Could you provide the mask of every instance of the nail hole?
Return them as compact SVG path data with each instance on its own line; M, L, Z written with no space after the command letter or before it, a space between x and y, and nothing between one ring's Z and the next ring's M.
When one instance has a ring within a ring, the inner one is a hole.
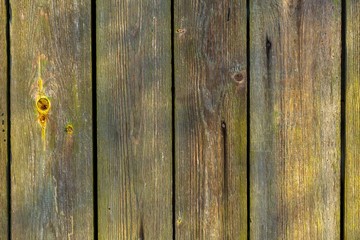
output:
M70 124L68 124L65 128L65 132L68 134L72 134L74 130L72 125Z
M177 224L178 226L182 224L182 218L180 216L177 220Z
M46 116L45 115L41 115L40 117L39 115L39 119L40 123L45 123L46 121Z
M50 108L50 102L48 98L46 97L42 97L40 98L39 98L36 105L37 105L37 108L40 113L44 114L48 113L48 112Z
M185 29L181 28L180 28L175 31L178 33L184 33L185 31Z

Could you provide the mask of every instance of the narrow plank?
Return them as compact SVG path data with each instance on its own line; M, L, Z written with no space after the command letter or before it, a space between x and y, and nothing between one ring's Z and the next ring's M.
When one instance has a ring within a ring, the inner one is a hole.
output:
M8 59L7 52L7 46L8 48L6 37L7 12L5 2L5 0L0 0L0 119L1 123L0 128L0 239L8 239L8 191L7 187L8 165L8 141L7 137L8 133L7 118L8 120L7 103L8 96L7 92L8 84L7 77L7 70L8 66L7 63Z
M176 207L175 211L176 239L247 239L247 180L246 176L247 122L247 95L246 46L246 1L239 1L175 0L174 5L174 50L175 72L175 121Z
M98 159L98 233L99 239L172 239L172 117L171 84L171 2L164 0L100 1L96 2L97 10L97 27L97 125Z
M11 125L12 159L11 172L12 194L12 239L83 239L94 239L93 204L92 101L91 62L91 0L66 0L62 1L40 0L12 0L11 43L12 64L11 69Z
M346 112L345 119L345 157L345 185L344 192L345 196L344 209L344 229L345 239L355 239L359 237L360 233L360 174L359 170L360 164L360 107L360 82L359 84L360 75L360 2L355 0L346 0L346 50L346 85L345 108Z
M303 0L286 1L282 0L253 0L250 7L250 128L250 177L250 207L250 233L251 239L340 239L340 139L341 25L341 1L323 0L319 1Z

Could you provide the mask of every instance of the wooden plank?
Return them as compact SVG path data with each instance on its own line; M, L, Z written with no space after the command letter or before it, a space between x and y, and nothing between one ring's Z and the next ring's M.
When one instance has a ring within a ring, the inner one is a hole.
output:
M341 1L323 0L319 1L303 0L286 1L282 0L265 1L261 0L253 0L250 7L250 130L250 185L250 216L250 239L340 239L340 103L341 91L340 87L341 77Z
M359 81L360 77L360 41L360 2L355 0L346 0L346 71L345 108L345 158L345 185L344 192L345 196L344 209L344 231L345 239L355 239L359 237L360 233L360 175L359 171L360 163L360 153L359 149L360 145L360 104L359 106L360 98L360 85Z
M246 176L247 136L247 110L246 17L246 1L237 1L175 0L174 5L174 45L175 77L175 120L176 208L175 213L176 239L247 239L247 180Z
M104 1L98 0L97 5L97 116L98 167L98 193L99 239L172 239L172 115L171 86L171 2L154 0L148 1L137 0L127 1L120 1L116 0Z
M8 69L7 60L8 62L7 53L6 27L7 21L7 12L5 2L5 0L0 0L0 119L1 123L0 128L0 239L8 239L8 191L7 187L8 167L8 123L7 121L8 117L7 104L8 96L7 92L8 86L8 78L7 73Z
M12 194L12 239L52 239L94 239L93 204L92 90L91 71L91 0L67 0L61 1L39 0L12 0L11 43L12 64L11 69L11 149L12 159L11 172Z

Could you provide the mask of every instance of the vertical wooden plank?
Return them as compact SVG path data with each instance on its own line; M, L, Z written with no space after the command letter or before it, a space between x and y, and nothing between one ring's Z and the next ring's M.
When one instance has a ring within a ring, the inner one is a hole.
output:
M250 135L251 215L251 239L340 239L340 123L341 41L341 2L330 0L313 1L309 0L295 0L291 1L279 0L253 0L250 7L250 116L251 126Z
M93 197L92 106L91 55L91 7L90 0L66 0L62 1L42 0L12 0L11 45L12 64L11 69L11 119L12 163L11 167L12 199L12 239L52 239L93 239Z
M97 128L98 152L98 181L99 239L172 239L172 129L171 72L171 2L166 0L153 0L149 1L135 0L120 1L116 0L104 1L98 0L97 5Z
M359 237L360 233L360 175L359 171L360 163L360 153L359 149L360 145L360 92L360 24L360 2L355 0L347 0L346 5L346 72L345 121L345 157L345 187L344 192L345 196L344 209L344 229L345 239L355 239Z
M8 60L7 51L7 47L8 47L6 38L7 30L7 12L5 2L5 0L0 0L0 124L0 190L0 239L8 239L8 191L7 187L8 165L8 141L7 137L8 133L7 119L8 119L7 107L8 101L7 103L8 96L7 92L8 86L8 78L7 74L8 68L7 62Z
M174 29L175 93L175 117L176 207L175 213L176 239L247 239L247 190L246 167L247 131L247 114L246 29L246 1L239 1L175 0L174 5Z

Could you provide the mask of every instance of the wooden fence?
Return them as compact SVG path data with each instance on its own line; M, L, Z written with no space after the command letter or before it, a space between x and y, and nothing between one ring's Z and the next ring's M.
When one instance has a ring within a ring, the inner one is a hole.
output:
M354 0L96 0L0 0L0 239L116 239L291 239L360 239L360 1Z

